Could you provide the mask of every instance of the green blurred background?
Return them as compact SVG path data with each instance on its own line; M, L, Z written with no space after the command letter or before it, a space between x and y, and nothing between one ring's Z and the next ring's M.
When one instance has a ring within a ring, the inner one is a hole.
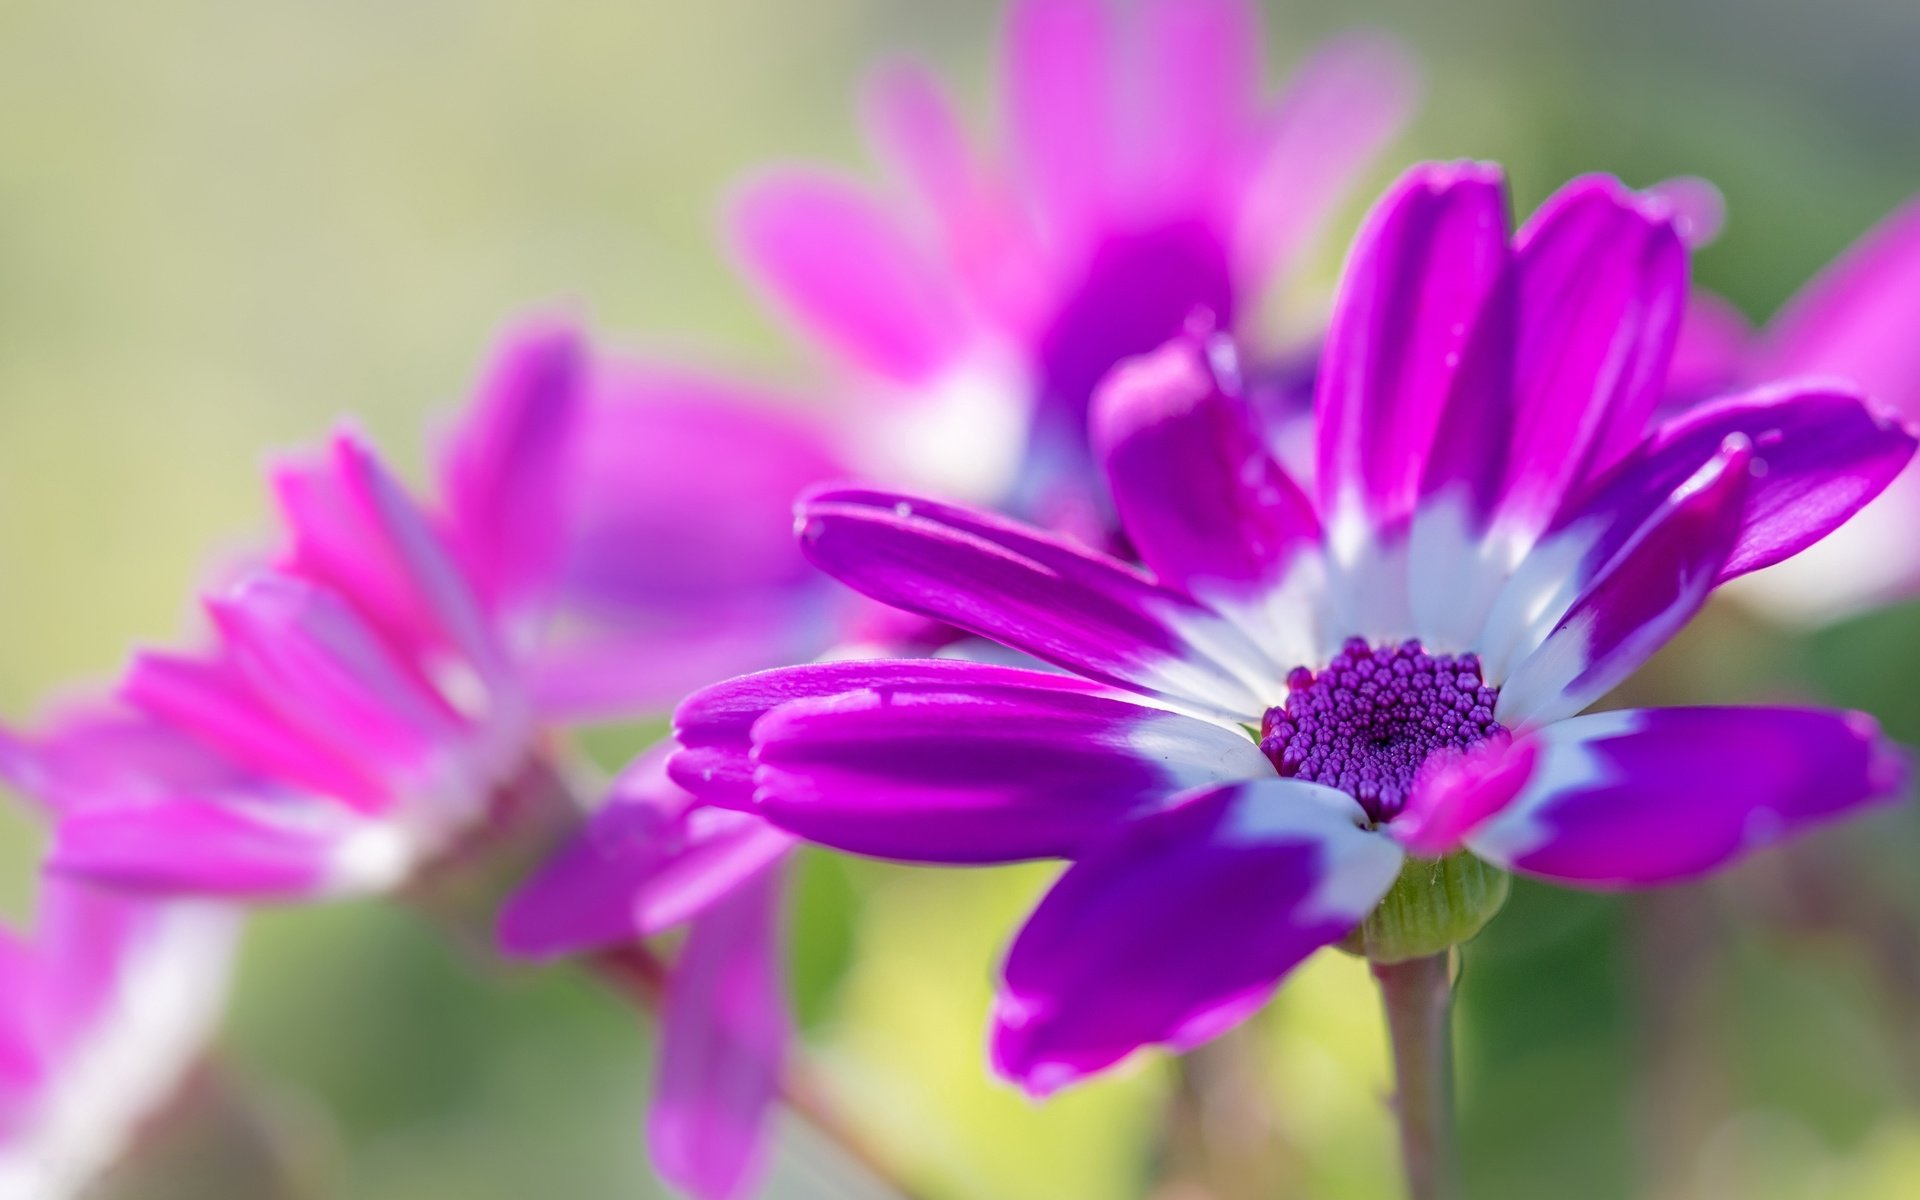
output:
M0 4L0 714L23 721L63 687L109 676L131 643L177 637L204 569L264 525L263 448L308 442L351 413L402 463L418 466L427 431L460 399L492 331L529 304L567 301L627 344L805 381L810 371L731 273L716 239L715 201L739 172L772 156L861 161L849 100L861 67L884 48L909 46L946 69L977 116L986 112L995 7L926 0L505 3L494 0L7 0ZM1525 888L1467 956L1459 1027L1467 1164L1473 1197L1909 1197L1920 1193L1920 825L1897 812L1701 887L1624 901ZM643 1029L569 972L505 973L383 906L353 905L266 914L254 922L216 1076L110 1196L447 1200L654 1196L638 1134L650 1063ZM1313 0L1270 7L1269 50L1286 66L1316 37L1359 22L1398 30L1424 58L1430 84L1419 124L1373 183L1416 156L1478 155L1509 163L1523 207L1575 171L1612 170L1634 183L1701 173L1726 190L1732 222L1697 272L1756 318L1920 183L1920 5L1887 1ZM1178 1182L1186 1148L1158 1140L1174 1073L1160 1062L1036 1107L985 1076L981 1032L996 951L1049 872L918 873L814 857L800 873L795 977L808 1037L848 1110L940 1197L1022 1200L1204 1195ZM1316 960L1242 1039L1201 1065L1241 1090L1240 1117L1216 1122L1216 1157L1249 1161L1280 1196L1384 1198L1397 1186L1379 1020L1362 966L1329 953ZM1796 640L1723 606L1634 685L1638 698L1737 699L1819 693L1879 711L1901 737L1920 741L1920 618L1892 612ZM830 1153L790 1130L771 1195L862 1196ZM25 915L38 834L12 811L0 816L0 912ZM648 731L605 730L590 743L610 763Z

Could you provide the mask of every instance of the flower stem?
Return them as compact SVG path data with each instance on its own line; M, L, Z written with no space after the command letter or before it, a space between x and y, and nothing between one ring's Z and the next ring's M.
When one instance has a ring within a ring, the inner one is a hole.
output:
M816 1070L803 1054L795 1053L788 1059L781 1082L781 1099L790 1111L819 1136L900 1200L917 1200L918 1194L868 1139L845 1119L831 1102ZM657 1018L663 1009L670 966L647 946L636 943L600 951L589 960L595 973L649 1016Z
M1434 955L1395 963L1372 963L1372 971L1381 991L1394 1063L1396 1090L1394 1103L1410 1200L1455 1200L1460 1194L1454 1125L1451 1029L1451 950Z

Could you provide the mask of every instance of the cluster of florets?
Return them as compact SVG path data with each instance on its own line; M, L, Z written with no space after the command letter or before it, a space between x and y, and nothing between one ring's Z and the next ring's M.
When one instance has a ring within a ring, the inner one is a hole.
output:
M1335 787L1355 797L1376 821L1389 819L1401 809L1417 773L1434 751L1463 750L1502 730L1493 715L1499 689L1484 684L1477 655L1432 655L1416 640L1377 647L1353 637L1320 672L1297 666L1287 677L1289 692L1285 705L1268 710L1263 718L1260 745L1281 775Z

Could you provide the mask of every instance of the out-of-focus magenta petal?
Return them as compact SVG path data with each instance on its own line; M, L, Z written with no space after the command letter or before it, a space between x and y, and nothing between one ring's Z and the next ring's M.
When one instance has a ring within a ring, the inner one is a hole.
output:
M329 794L365 811L376 811L393 802L393 792L369 765L343 757L287 725L257 697L233 664L157 653L139 654L121 682L121 696L133 707L182 734L197 737L248 770ZM114 790L82 802L87 805L118 797L118 780Z
M1236 274L1252 282L1293 261L1353 186L1361 172L1405 126L1419 93L1419 72L1410 54L1394 39L1372 32L1343 35L1316 49L1294 75L1255 145L1232 228Z
M258 704L340 759L375 764L377 769L421 762L437 748L461 737L465 727L461 717L411 664L396 658L343 599L327 588L291 576L265 573L245 579L207 604L238 669L249 681Z
M1347 934L1385 894L1399 870L1403 853L1389 837L1364 830L1364 813L1350 797L1319 785L1273 779L1199 790L1167 810L1136 820L1067 870L1029 918L1009 953L994 1013L993 1058L997 1071L1040 1096L1113 1065L1149 1044L1187 1051L1246 1018L1301 959Z
M968 331L964 312L956 305L949 278L923 248L875 198L855 184L823 172L789 168L761 176L744 187L732 210L733 235L743 266L794 321L867 370L909 385L924 382L952 364Z
M1787 307L1766 331L1760 353L1760 378L1808 375L1837 377L1860 386L1872 398L1910 417L1920 417L1920 338L1914 337L1914 312L1920 304L1920 201L1913 201L1887 219L1804 290Z
M736 1200L751 1193L764 1172L771 1146L771 1119L792 1034L783 988L778 925L779 873L769 868L705 912L694 924L672 973L662 1025L659 1074L648 1124L648 1145L661 1176L702 1200Z
M504 950L524 958L546 958L620 943L662 932L695 918L791 850L793 840L750 814L703 808L666 775L666 761L676 747L668 741L643 754L624 770L603 805L589 817L585 827L516 893L501 916L498 938Z
M1677 708L1599 713L1563 722L1537 734L1540 762L1516 798L1466 836L1467 846L1488 860L1558 882L1596 889L1647 886L1691 879L1812 827L1902 795L1911 772L1907 754L1884 738L1873 720L1863 714L1780 708Z
M1008 10L1003 46L1006 137L1018 177L1029 183L1044 231L1055 240L1071 239L1097 225L1103 209L1113 197L1117 141L1123 135L1116 122L1114 63L1117 36L1105 0L1015 0Z
M1262 66L1263 33L1257 7L1248 0L1146 0L1138 9L1129 29L1134 59L1140 63L1138 129L1125 148L1134 153L1135 189L1146 188L1150 204L1207 203L1206 189L1229 171L1252 122Z
M538 605L555 582L563 554L565 484L586 377L585 347L570 321L532 318L509 330L502 338L474 396L442 451L440 470L442 496L454 546L477 591L497 611L508 605Z
M825 423L810 418L788 398L722 380L629 361L609 363L597 373L568 479L570 522L566 592L570 611L601 619L615 632L637 634L651 628L714 623L771 602L784 606L809 585L820 586L792 541L792 504L805 487L848 477Z
M107 808L68 815L57 824L48 867L71 875L128 890L254 900L308 899L337 893L380 890L400 880L408 864L408 852L400 831L379 824L330 814L318 804L280 809L266 799L250 810L238 801L182 798L134 807Z
M1662 411L1671 416L1690 404L1723 393L1738 385L1745 376L1754 338L1751 322L1725 298L1696 287L1689 297L1668 375Z

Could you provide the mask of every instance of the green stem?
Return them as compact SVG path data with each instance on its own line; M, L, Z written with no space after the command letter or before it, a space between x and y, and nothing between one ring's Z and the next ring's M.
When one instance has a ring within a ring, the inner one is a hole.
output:
M1410 1200L1456 1200L1460 1193L1454 1124L1451 1030L1451 951L1395 963L1372 963L1372 971L1381 991L1394 1063L1396 1090L1394 1103Z

